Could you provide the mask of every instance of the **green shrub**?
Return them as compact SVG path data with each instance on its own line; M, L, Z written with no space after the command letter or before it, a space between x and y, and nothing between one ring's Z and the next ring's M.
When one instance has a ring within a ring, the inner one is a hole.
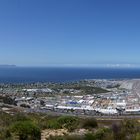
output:
M77 121L78 119L76 117L70 116L62 116L58 118L57 121L61 124L70 124Z
M138 127L138 122L134 120L129 120L127 119L123 121L122 126L123 124L123 130L124 128L126 132L130 134L135 134L138 130L136 129L138 129L137 125ZM139 127L140 129L140 126Z
M87 118L89 119L85 119L82 124L82 127L86 129L96 128L98 125L96 119L92 118Z
M10 130L14 133L18 135L19 135L20 139L21 140L28 140L29 138L33 140L40 140L41 133L39 128L33 123L30 121L19 121L15 122L11 127Z
M13 119L14 122L19 121L30 121L31 119L27 116L22 113L18 113L17 115L16 113Z
M136 134L136 140L140 140L140 132Z
M61 129L62 127L59 122L58 123L56 119L51 119L53 120L49 120L47 123L47 124L46 128L49 129Z
M95 135L91 133L87 133L86 135L85 133L85 136L84 140L96 140Z
M62 116L54 119L52 119L47 122L47 127L45 128L52 129L58 129L65 128L69 130L70 131L75 130L73 129L77 128L78 122L78 118L70 116Z
M70 131L72 131L77 128L77 127L79 123L78 118L77 117L69 116L62 116L58 118L57 121L62 127L68 129Z

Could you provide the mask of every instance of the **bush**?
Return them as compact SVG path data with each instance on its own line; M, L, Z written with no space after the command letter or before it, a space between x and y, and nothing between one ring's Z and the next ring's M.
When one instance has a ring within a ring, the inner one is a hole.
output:
M53 120L49 120L47 123L47 127L45 128L50 129L61 129L62 127L59 122L58 123L56 119L51 119Z
M98 126L96 119L92 118L87 118L89 119L85 119L83 122L82 127L86 129L95 128Z
M96 140L95 136L93 136L95 135L91 133L87 133L86 135L85 133L85 140Z
M15 115L13 119L14 122L19 121L30 121L31 119L29 117L22 113L19 113Z
M138 124L137 121L133 120L126 120L128 119L124 120L122 124L123 126L123 127L127 133L131 134L135 134L137 132L137 128Z
M140 140L140 133L137 133L136 136L136 140Z
M69 116L60 116L62 117L58 117L56 120L56 118L48 121L47 124L47 128L50 129L58 129L65 128L69 130L70 131L75 130L73 129L77 128L78 122L78 118Z
M72 116L62 116L58 118L57 121L61 124L69 124L77 121L77 118Z
M109 133L110 133L109 129L105 128L101 128L103 129L99 129L95 134L95 138L101 140L103 140L108 132Z
M69 130L70 131L72 131L78 127L76 126L80 123L79 122L77 117L69 116L61 116L63 117L59 117L57 120L57 122L63 127L61 128L65 128Z
M40 130L35 124L30 121L20 121L16 122L12 125L10 129L11 129L12 132L18 135L19 135L20 139L21 140L25 140L29 139L36 140L40 140L41 134Z

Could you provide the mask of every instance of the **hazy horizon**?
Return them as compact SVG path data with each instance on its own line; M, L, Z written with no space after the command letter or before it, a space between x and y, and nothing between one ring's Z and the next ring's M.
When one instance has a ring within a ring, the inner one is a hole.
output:
M77 64L79 65L75 64L62 64L64 65L57 64L53 64L41 66L35 65L22 65L8 64L0 64L0 67L41 67L39 68L43 67L41 68L45 67L43 68L47 67L45 68L49 67L53 67L51 68L55 67L60 68L58 67L63 68L140 68L140 65L136 64L91 64L93 65L89 64Z

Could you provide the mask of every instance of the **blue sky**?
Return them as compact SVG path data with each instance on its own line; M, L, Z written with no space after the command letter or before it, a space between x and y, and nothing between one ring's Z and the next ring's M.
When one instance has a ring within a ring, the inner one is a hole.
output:
M22 66L28 66L69 65L76 65L74 66L86 65L91 66L95 64L100 65L117 65L115 64L124 65L130 64L133 65L140 65L140 0L0 0L0 64L14 64Z

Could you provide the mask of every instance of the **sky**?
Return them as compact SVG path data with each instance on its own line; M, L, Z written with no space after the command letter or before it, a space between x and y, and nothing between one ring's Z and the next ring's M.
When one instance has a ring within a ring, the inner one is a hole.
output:
M140 65L140 0L0 0L0 64L13 64L21 66L47 66L51 65L64 66L79 66L83 65L89 66L96 65L119 66L123 66Z

